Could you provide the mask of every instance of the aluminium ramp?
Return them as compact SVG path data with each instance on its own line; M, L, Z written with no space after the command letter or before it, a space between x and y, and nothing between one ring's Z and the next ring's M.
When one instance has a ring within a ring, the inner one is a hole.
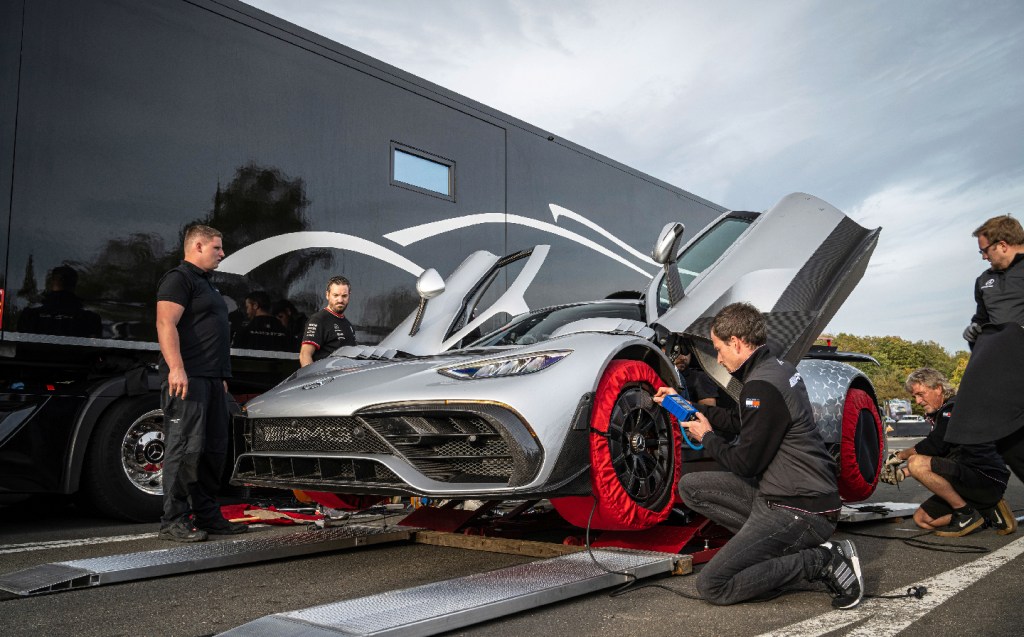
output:
M600 590L657 574L670 574L681 556L675 554L607 549L593 550L593 558L585 551L459 578L263 617L221 634L228 637L306 637L377 636L399 637L433 635Z
M416 529L402 526L369 526L352 524L342 527L303 531L268 538L248 537L230 540L204 542L158 550L44 564L0 576L0 598L5 590L10 596L27 596L231 566L318 553L369 545L410 540Z
M848 523L873 521L901 517L912 517L919 504L913 503L883 502L865 502L861 503L843 506L838 521Z

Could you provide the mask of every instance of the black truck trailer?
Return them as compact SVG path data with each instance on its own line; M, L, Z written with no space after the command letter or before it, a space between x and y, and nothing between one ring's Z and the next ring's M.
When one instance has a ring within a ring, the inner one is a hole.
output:
M532 307L603 296L616 290L643 289L656 267L644 256L662 224L673 219L700 229L723 208L563 139L234 0L1 0L0 5L0 345L0 494L83 494L105 513L132 519L156 519L160 506L163 429L156 374L155 288L163 272L180 262L183 229L201 222L222 230L228 256L214 280L242 326L246 294L264 291L300 329L301 316L321 307L326 279L342 273L353 281L349 316L362 343L376 343L416 305L413 283L421 269L432 266L445 275L475 248L503 255L543 242L552 245L551 255L527 296ZM233 348L231 392L241 402L273 385L297 368L297 350L291 346Z

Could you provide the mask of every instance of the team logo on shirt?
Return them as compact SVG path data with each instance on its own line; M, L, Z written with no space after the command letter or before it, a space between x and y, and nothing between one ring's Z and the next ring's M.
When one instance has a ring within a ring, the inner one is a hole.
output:
M801 381L801 377L799 373L795 373L789 380L790 387L794 387Z
M986 289L994 287L995 282L994 278L989 278L981 287L981 289Z
M944 418L950 418L952 413L951 411L946 411L948 412L944 412L940 415Z
M745 407L753 409L758 409L760 406L760 398L746 398L745 401Z

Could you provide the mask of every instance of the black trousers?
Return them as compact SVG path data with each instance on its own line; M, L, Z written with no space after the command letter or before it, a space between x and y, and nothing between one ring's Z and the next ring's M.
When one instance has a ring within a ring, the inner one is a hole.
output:
M1007 466L1023 483L1024 481L1024 426L1012 434L996 442L997 451L999 452Z
M222 378L190 377L186 399L168 395L168 383L164 382L161 388L161 406L164 412L166 453L163 468L163 513L160 526L167 526L194 514L198 522L217 520L221 518L216 496L229 445L229 415L227 399Z

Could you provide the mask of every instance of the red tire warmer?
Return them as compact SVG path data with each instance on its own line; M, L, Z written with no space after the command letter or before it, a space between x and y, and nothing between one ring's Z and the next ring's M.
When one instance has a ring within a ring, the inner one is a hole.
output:
M874 402L864 390L850 388L848 391L844 405L842 424L842 433L840 449L838 486L840 495L844 502L854 502L866 499L874 492L882 464L884 447L881 443L885 434ZM868 410L875 424L879 450L875 474L870 482L865 479L861 472L857 457L857 443L856 438L860 417L862 410Z
M554 508L567 522L579 527L587 527L592 508L594 512L590 524L591 528L603 530L640 530L649 528L667 519L675 499L676 485L680 476L681 453L680 438L675 420L668 414L673 443L674 467L670 496L659 510L646 509L635 502L624 489L612 465L608 442L602 434L607 432L612 410L624 386L633 382L644 382L655 390L666 385L650 366L642 362L630 360L616 360L611 362L599 382L591 418L591 433L589 438L591 461L591 489L597 500L596 509L592 497L576 496L550 499Z

